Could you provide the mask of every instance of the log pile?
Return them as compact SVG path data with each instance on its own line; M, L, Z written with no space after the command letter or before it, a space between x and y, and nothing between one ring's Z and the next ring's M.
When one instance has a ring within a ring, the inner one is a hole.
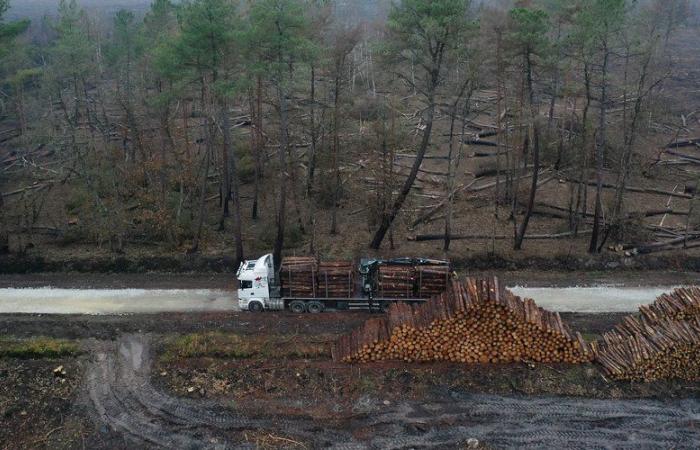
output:
M388 360L402 360L407 362L446 361L469 363L505 363L523 361L581 363L591 359L591 349L578 333L574 334L562 321L559 315L543 310L530 299L523 300L500 286L496 278L486 279L469 279L465 282L453 281L447 291L425 303L417 305L398 303L392 304L386 317L370 319L364 325L338 340L333 349L333 359L349 363Z
M675 289L671 294L664 294L659 297L650 305L640 307L640 311L645 318L651 323L655 323L664 319L685 320L691 319L695 317L700 317L700 288L696 287Z
M596 361L602 365L608 375L619 380L646 382L673 378L695 381L700 380L700 318L695 318L687 321L664 319L652 324L644 316L638 317L629 316L614 330L605 334L602 343L593 346Z
M382 298L414 298L414 288L416 280L416 271L413 266L403 265L380 265L378 271L378 296Z
M448 265L420 265L416 267L417 297L420 298L428 298L439 295L447 290L450 274L450 269Z
M639 382L646 382L664 379L680 379L692 381L700 381L700 289L695 287L678 289L671 294L663 294L652 305L640 307L640 315L627 317L611 331L603 335L602 342L593 346L596 361L602 365L608 375L616 379Z
M354 273L352 261L328 261L319 263L317 279L317 292L318 296L328 298L351 298L354 294Z
M318 265L315 257L284 257L282 261L280 272L280 277L282 285L282 295L288 297L300 297L315 298L316 294Z

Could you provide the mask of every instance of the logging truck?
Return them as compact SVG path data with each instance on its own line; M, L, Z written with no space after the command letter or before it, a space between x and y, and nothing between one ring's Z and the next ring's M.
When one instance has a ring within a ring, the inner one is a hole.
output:
M238 283L238 302L241 310L254 312L287 310L297 314L306 313L319 313L329 310L358 310L385 311L392 302L419 303L445 291L452 275L449 263L445 261L420 258L374 259L364 258L355 267L351 261L333 261L319 262L311 257L285 257L277 270L271 253L258 259L243 261L236 272Z

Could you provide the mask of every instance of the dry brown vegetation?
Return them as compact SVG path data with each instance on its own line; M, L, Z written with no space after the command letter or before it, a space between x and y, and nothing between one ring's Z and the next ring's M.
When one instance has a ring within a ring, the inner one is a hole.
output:
M6 85L12 104L0 116L0 146L0 190L5 198L1 223L12 253L66 260L124 253L130 258L178 255L194 249L207 256L236 253L238 226L245 255L257 256L279 244L279 175L283 173L286 202L283 233L285 252L347 258L377 252L367 248L411 172L426 131L425 98L408 83L399 83L392 73L412 74L405 62L389 60L376 50L392 38L382 21L344 30L335 16L318 9L305 18L316 32L311 38L325 49L310 60L298 60L289 87L286 124L281 123L275 82L237 68L225 68L252 82L227 101L227 117L221 116L217 99L206 96L211 73L203 69L205 84L183 91L156 92L155 86L175 88L169 75L153 64L159 54L144 52L124 36L153 33L154 21L142 26L137 17L125 24L127 33L100 40L108 31L91 25L90 15L74 18L79 38L89 36L115 53L101 66L82 66L76 93L69 69L54 58L48 74L25 73L21 92ZM455 261L486 255L509 259L580 257L589 250L594 225L598 226L595 251L612 258L631 258L645 253L695 254L695 218L696 144L680 145L700 132L697 115L697 21L690 10L683 21L674 19L671 2L645 2L627 20L630 25L610 38L617 50L610 66L604 124L607 138L601 167L593 163L601 148L599 128L601 76L595 57L589 70L593 83L587 115L583 63L563 37L574 32L577 18L548 11L550 22L561 19L561 37L553 26L542 33L551 46L534 57L532 102L522 84L527 71L513 37L518 25L504 10L480 10L481 27L468 36L466 54L446 60L443 83L436 88L434 118L425 157L382 245L381 253L445 256L445 229L451 240L448 256ZM539 137L540 153L536 194L531 204L534 127ZM647 46L634 47L632 38L650 28L669 30ZM171 16L161 24L175 40L188 31ZM48 32L48 50L77 36ZM92 45L75 49L75 57L90 58L104 49ZM17 60L6 63L10 72L27 63L23 46ZM551 56L559 50L568 64L552 66ZM515 234L525 238L520 252L513 251ZM235 172L221 171L226 158L235 163ZM284 169L278 157L281 143L286 157ZM47 113L45 98L51 98L56 107ZM229 124L230 137L220 133L223 122ZM139 65L125 66L128 57L138 58ZM226 201L228 188L240 201ZM135 95L122 96L129 86Z

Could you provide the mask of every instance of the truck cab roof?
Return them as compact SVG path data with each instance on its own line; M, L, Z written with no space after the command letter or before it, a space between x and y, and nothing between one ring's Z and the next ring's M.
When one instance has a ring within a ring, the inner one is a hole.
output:
M249 260L242 262L238 269L236 276L240 280L254 280L259 277L263 276L267 277L273 270L273 259L272 254L267 254L256 260Z

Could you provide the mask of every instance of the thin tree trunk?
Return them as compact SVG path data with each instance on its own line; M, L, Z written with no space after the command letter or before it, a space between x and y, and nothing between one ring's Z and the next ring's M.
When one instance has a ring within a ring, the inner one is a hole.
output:
M601 94L599 101L599 126L597 132L595 159L596 161L596 195L592 234L589 246L589 253L597 253L599 236L601 228L602 204L602 176L604 161L604 154L606 143L606 121L607 99L607 72L610 54L606 47L604 50L602 69Z
M306 189L306 196L309 197L312 191L316 166L316 155L317 139L316 120L315 116L316 112L315 105L316 101L315 96L315 82L316 78L315 73L315 68L312 64L311 69L311 87L310 92L311 96L310 101L310 130L311 144L308 165Z
M235 148L232 143L230 118L226 102L222 100L220 108L221 121L223 132L223 140L224 154L229 155L230 148L230 162L224 166L228 169L230 166L230 181L229 198L232 194L234 212L233 231L235 243L235 262L234 267L238 267L244 259L244 255L242 235L240 199L239 190L239 183L236 166ZM222 216L220 228L223 229L223 224L224 218ZM225 203L227 205L228 199Z
M225 219L230 216L229 204L231 199L231 177L230 172L231 162L229 156L229 149L232 149L231 145L230 120L227 103L224 101L220 101L220 119L223 130L222 161L222 183L221 187L222 191L222 212L219 224L219 231L225 230Z
M287 187L288 170L287 165L288 137L288 115L286 94L282 86L282 81L278 79L276 88L279 106L280 138L278 153L280 177L276 221L276 225L277 231L274 245L273 254L276 269L280 268L282 252L284 244L286 217Z
M526 214L521 224L516 237L514 248L516 250L521 250L523 242L531 216L534 209L536 197L540 160L539 159L540 152L539 133L538 125L535 124L533 134L534 134L533 143L533 166L534 164L532 181Z
M332 145L333 149L332 154L333 175L334 179L333 198L332 212L330 234L334 235L338 233L337 218L338 204L340 200L341 179L339 158L340 146L339 130L340 124L340 113L339 109L340 99L342 68L343 64L341 63L336 66L336 70L334 86L333 141Z
M200 188L199 210L197 228L193 244L188 253L194 253L198 252L200 244L206 210L206 205L207 189L210 166L210 161L213 148L212 150L211 138L213 133L211 127L211 120L208 114L206 119L207 139L204 167L204 173L201 181Z
M0 254L4 254L9 253L9 235L6 229L4 217L6 213L3 196L0 193Z
M540 164L539 157L540 151L539 132L539 128L537 124L536 109L534 101L534 91L533 84L532 63L530 53L526 53L525 57L526 69L526 84L528 92L528 99L530 114L529 120L533 136L533 174L531 187L525 216L519 227L516 231L514 246L514 250L521 250L524 237L526 233L535 203ZM524 144L524 149L527 150L528 146Z
M262 130L262 79L258 75L256 89L255 104L251 98L251 111L255 111L251 120L254 116L255 129L252 134L254 143L251 147L254 159L254 191L251 215L253 220L257 220L259 216L259 206L260 185L262 177L262 168L261 155L264 150Z

